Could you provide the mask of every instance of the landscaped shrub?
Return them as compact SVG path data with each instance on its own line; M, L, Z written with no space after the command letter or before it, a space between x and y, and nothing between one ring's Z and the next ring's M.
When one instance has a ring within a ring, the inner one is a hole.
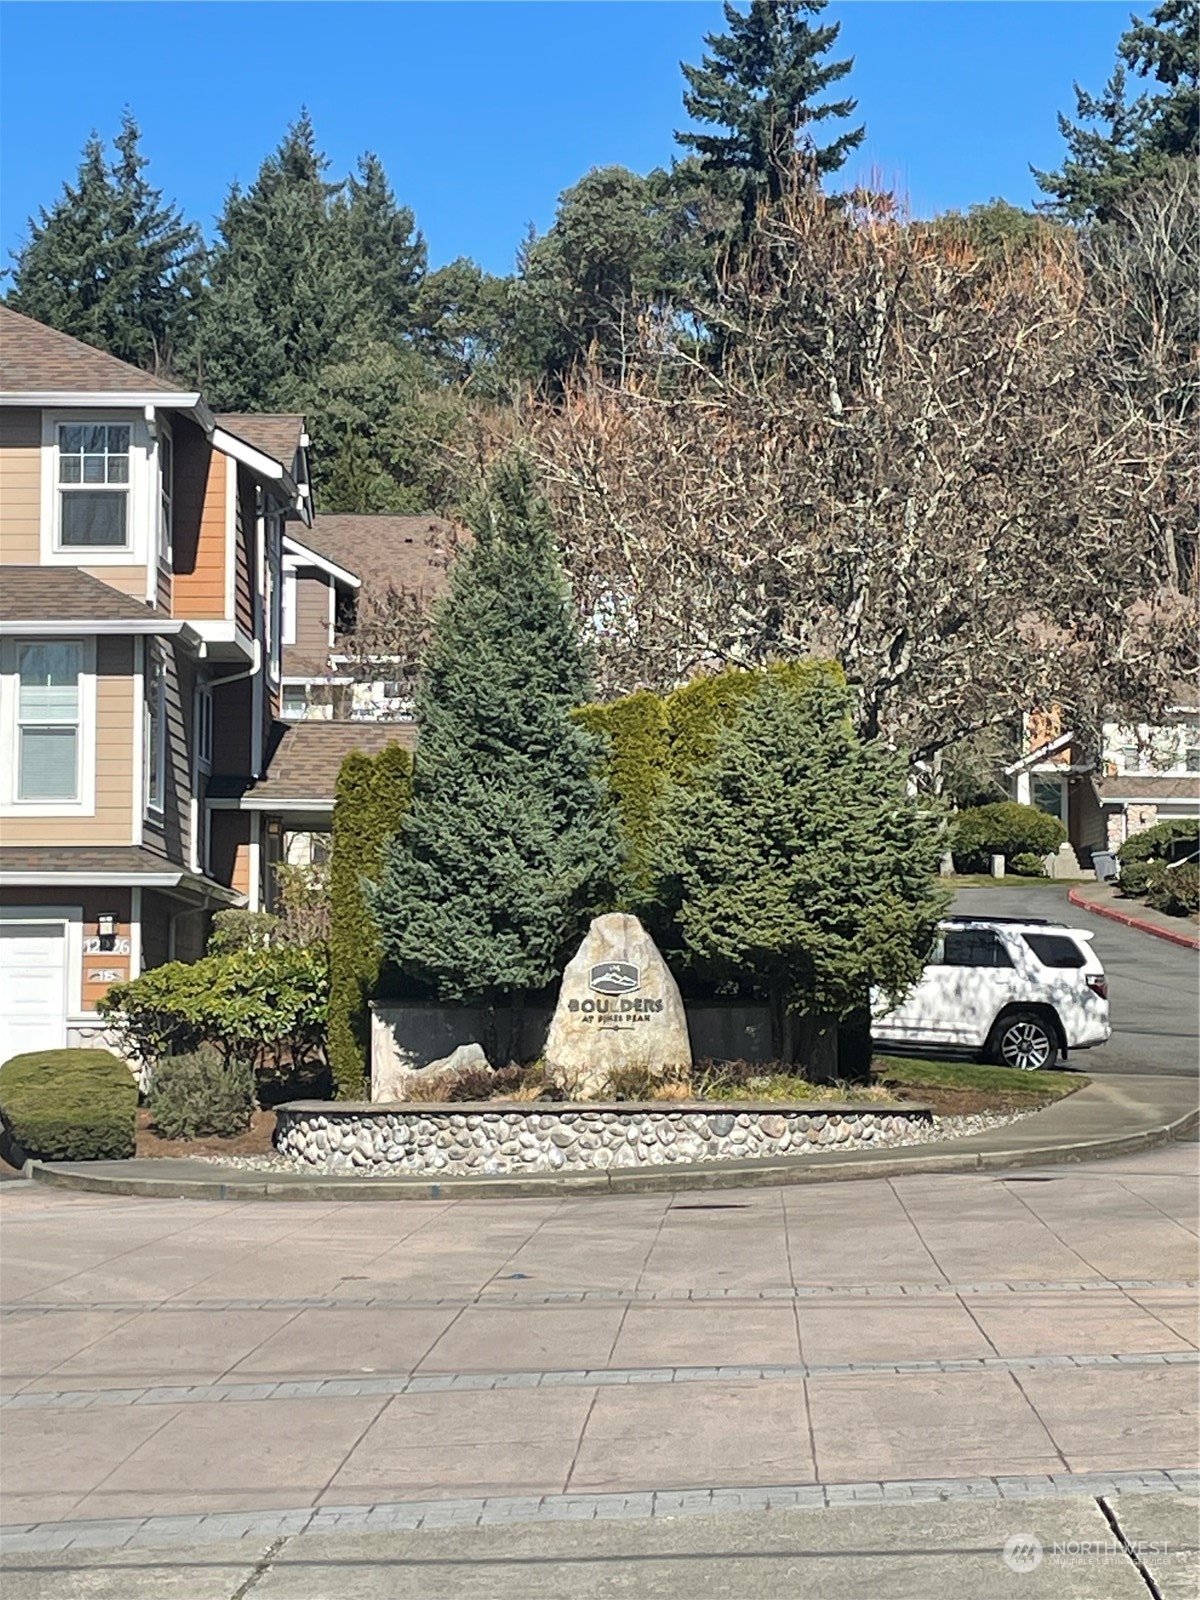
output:
M385 845L398 829L412 798L412 757L400 744L391 744L373 758L355 751L343 761L337 780L332 826L332 854L329 877L330 901L330 979L328 1053L336 1091L340 1098L358 1099L364 1096L368 1075L370 1018L368 1006L380 973L379 933L365 899L364 884L379 878Z
M1007 862L1014 862L1018 856L1029 855L1041 858L1056 851L1067 838L1067 831L1060 820L1033 807L1013 802L1002 802L961 811L954 820L951 833L951 847L958 872L987 872L993 855L1003 855Z
M1176 859L1200 848L1200 820L1193 818L1169 820L1135 834L1122 844L1117 853L1122 866L1122 878L1126 863Z
M49 1161L130 1158L135 1152L137 1086L127 1064L112 1053L101 1049L61 1049L14 1056L0 1068L0 1119L13 1153Z
M1146 904L1169 915L1181 916L1194 915L1200 908L1200 866L1192 862L1184 862L1175 866L1162 865L1157 876L1146 892Z
M249 1128L255 1107L255 1077L252 1067L243 1060L227 1059L209 1045L191 1053L163 1058L154 1069L149 1102L154 1128L164 1138L233 1137Z
M1121 862L1117 888L1121 895L1127 897L1141 897L1149 892L1166 871L1166 863L1160 860L1152 859Z
M579 708L575 716L592 732L605 740L604 776L620 821L624 874L620 890L623 903L640 906L653 891L657 812L668 776L669 748L668 716L664 700L646 689L612 702Z
M1022 852L1013 857L1012 861L1008 864L1013 872L1021 876L1036 877L1043 877L1047 875L1043 857L1030 853Z
M323 1062L328 990L328 962L322 946L246 948L189 963L175 962L151 969L131 982L114 985L97 1005L129 1053L154 1063L166 1056L189 1053L208 1043L226 1058L246 1060L263 1073L284 1066L292 1071Z

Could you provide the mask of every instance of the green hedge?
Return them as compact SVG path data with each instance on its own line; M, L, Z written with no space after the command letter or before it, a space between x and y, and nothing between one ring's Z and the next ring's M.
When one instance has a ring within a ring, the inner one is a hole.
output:
M1200 868L1194 862L1184 862L1175 866L1162 865L1158 875L1146 890L1146 904L1168 915L1183 916L1193 915L1200 911Z
M135 1152L138 1089L127 1064L110 1052L102 1049L63 1049L17 1055L0 1067L0 1116L7 1136L20 1154L48 1161L130 1158Z
M950 845L958 872L987 872L992 855L1003 855L1009 863L1019 856L1043 857L1057 850L1067 838L1067 831L1060 820L1033 807L1013 802L1001 802L963 810L953 820Z
M1122 844L1117 853L1122 866L1128 863L1176 859L1177 853L1172 847L1179 844L1178 854L1187 854L1187 844L1194 850L1200 847L1200 820L1193 818L1169 820L1135 834Z
M355 751L344 759L337 781L332 822L332 853L330 867L330 984L328 1018L328 1057L338 1097L358 1100L364 1095L369 1073L370 1019L368 1005L380 975L381 957L378 931L366 902L364 884L380 877L386 844L398 830L411 801L413 763L410 753L398 744L391 744L373 758Z

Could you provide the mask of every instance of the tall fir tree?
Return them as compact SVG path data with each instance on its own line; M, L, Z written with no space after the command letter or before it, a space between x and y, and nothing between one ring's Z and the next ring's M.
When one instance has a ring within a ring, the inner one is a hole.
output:
M138 125L126 110L111 166L106 162L103 142L94 134L85 147L75 183L65 183L61 197L35 221L30 218L28 239L14 255L13 284L6 301L12 308L158 375L170 371L180 346L187 343L201 285L203 254L200 232L148 182Z
M808 1018L810 1040L821 1031L832 1048L836 1024L862 1016L872 986L899 993L918 977L947 899L938 885L939 825L909 795L907 758L856 736L851 721L851 692L831 676L800 689L780 675L768 675L731 723L719 731L711 759L673 790L665 805L663 876L679 930L692 957L717 976L756 975L770 998L774 1050L784 1062L807 1054L798 1020ZM828 1057L804 1061L809 1070L830 1071Z
M519 1047L519 1021L525 995L550 983L608 893L617 851L616 826L599 771L599 744L571 713L588 699L589 679L571 598L557 555L548 508L537 492L529 463L513 456L498 463L471 518L474 539L454 567L449 593L438 609L416 700L420 734L411 806L372 901L386 956L408 974L432 985L442 1000L482 1002L494 1020L496 1006L511 1004L515 1021L506 1052L492 1025L483 1043L493 1063Z
M1194 164L1200 153L1200 95L1200 0L1164 0L1151 11L1149 22L1135 18L1117 44L1118 61L1103 91L1095 96L1075 84L1077 122L1059 114L1059 130L1067 146L1067 156L1058 172L1031 169L1041 190L1050 197L1041 207L1054 215L1070 221L1110 221L1139 186L1161 176L1179 156ZM1130 96L1130 74L1148 84L1141 93ZM1149 89L1151 80L1162 86L1161 93Z
M724 132L677 131L675 140L698 155L705 171L732 176L740 187L746 224L762 201L778 202L795 170L799 151L819 176L838 170L865 136L865 127L846 130L822 146L816 139L820 125L831 119L839 123L852 116L858 103L852 98L822 102L819 97L852 70L853 60L824 60L839 36L840 24L813 27L808 20L824 11L828 0L752 0L748 12L740 12L727 0L723 8L730 32L705 36L709 52L698 66L682 64L687 86L683 106L692 120L728 130Z

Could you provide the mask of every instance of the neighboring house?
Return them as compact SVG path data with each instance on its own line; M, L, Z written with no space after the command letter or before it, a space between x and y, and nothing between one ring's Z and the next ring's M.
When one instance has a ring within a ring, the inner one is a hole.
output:
M411 718L411 660L431 604L443 592L456 545L455 531L450 523L433 516L336 514L316 514L310 528L290 530L284 542L283 675L282 716L288 720L404 721Z
M1102 723L1099 752L1086 748L1056 712L1030 714L1025 721L1025 755L1006 770L1015 799L1061 818L1081 864L1088 865L1094 851L1115 851L1128 837L1168 819L1200 816L1200 697L1193 688L1180 684L1163 724L1132 727L1110 721Z
M281 669L282 543L285 521L310 518L302 447L283 459L253 437L252 419L215 417L201 395L157 378L0 307L0 912L0 1061L19 1049L86 1041L102 1033L94 1007L109 985L169 959L201 954L211 912L227 904L257 904L264 893L259 819L211 810L206 789L222 773L263 773L278 704Z

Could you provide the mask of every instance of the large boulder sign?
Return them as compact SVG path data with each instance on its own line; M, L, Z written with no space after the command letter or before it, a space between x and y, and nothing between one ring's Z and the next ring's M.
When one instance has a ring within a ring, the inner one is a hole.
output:
M677 984L651 937L636 917L615 912L595 919L566 970L545 1046L546 1069L574 1096L601 1094L613 1068L639 1066L655 1074L692 1066L687 1020Z

